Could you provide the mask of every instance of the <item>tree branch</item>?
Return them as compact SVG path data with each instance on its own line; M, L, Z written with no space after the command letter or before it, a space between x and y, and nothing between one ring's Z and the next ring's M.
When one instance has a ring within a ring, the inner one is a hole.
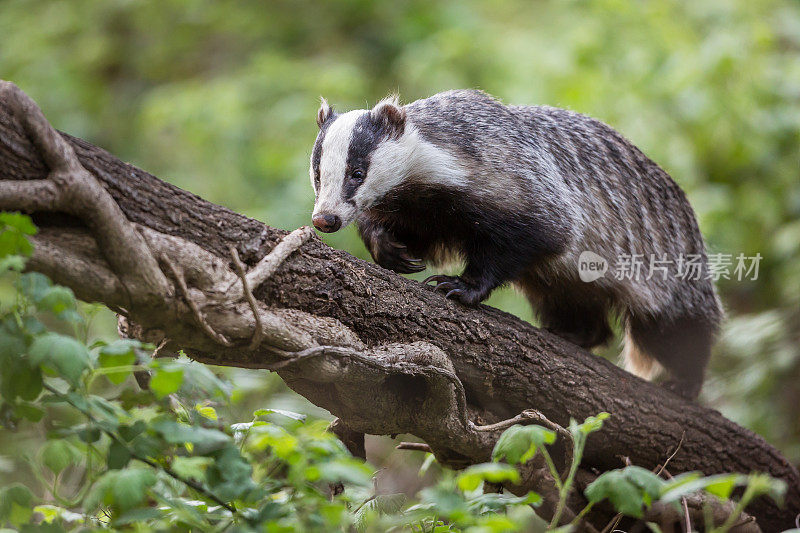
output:
M486 305L471 309L446 299L429 288L324 245L307 228L291 234L261 224L171 186L84 141L54 131L33 102L12 84L0 83L0 208L31 212L42 231L35 237L36 251L27 265L72 288L83 300L104 302L123 315L128 333L163 346L168 352L181 348L198 360L219 365L275 369L292 389L337 416L350 434L414 434L427 444L440 462L457 468L488 460L504 422L535 408L540 415L524 421L564 428L572 416L579 420L604 410L611 414L602 431L591 435L578 480L618 466L619 454L650 470L663 462L683 438L669 465L674 473L700 469L705 473L765 471L788 482L787 505L782 509L764 497L747 509L765 531L792 527L800 504L800 477L794 467L763 439L708 409L690 403L571 344ZM531 471L517 490L542 490L550 483L545 472ZM584 518L600 529L614 514L594 509ZM249 268L243 278L231 256L231 245ZM165 257L175 270L165 275L156 258ZM229 342L208 334L189 301L211 330ZM170 279L184 280L179 292ZM65 225L63 212L73 218Z

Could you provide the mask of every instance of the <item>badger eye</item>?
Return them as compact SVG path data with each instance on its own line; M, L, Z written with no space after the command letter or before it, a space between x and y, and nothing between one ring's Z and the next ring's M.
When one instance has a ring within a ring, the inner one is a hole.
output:
M357 169L352 172L351 176L353 180L360 182L364 180L364 176L363 171L359 170L361 169Z

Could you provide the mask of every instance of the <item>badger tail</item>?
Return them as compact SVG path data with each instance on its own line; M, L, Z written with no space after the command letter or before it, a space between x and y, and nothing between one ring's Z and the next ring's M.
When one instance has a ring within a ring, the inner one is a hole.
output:
M664 383L665 387L686 398L694 400L699 394L719 322L715 315L711 317L682 316L678 318L662 315L645 320L628 315L626 322L626 340L623 352L624 365L627 370L645 379L650 379L656 376L662 369L668 371L670 379Z
M663 367L659 364L655 358L643 350L636 342L630 330L630 327L626 327L624 345L621 357L625 370L633 374L646 380L650 380L654 378L663 371Z

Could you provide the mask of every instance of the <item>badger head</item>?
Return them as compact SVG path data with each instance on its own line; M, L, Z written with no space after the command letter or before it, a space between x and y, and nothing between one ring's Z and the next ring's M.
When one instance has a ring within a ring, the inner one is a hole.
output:
M324 232L334 232L354 221L360 213L371 207L405 179L408 173L409 145L404 140L406 129L406 112L394 97L379 102L372 110L355 110L338 115L323 98L317 117L319 131L312 153L310 175L316 197L312 220L315 227Z

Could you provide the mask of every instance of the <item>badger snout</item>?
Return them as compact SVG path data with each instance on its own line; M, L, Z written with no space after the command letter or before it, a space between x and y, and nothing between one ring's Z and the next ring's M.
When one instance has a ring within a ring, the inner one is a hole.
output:
M342 221L339 216L330 214L318 214L313 216L312 221L315 227L322 232L329 233L335 232L340 229L342 225Z

